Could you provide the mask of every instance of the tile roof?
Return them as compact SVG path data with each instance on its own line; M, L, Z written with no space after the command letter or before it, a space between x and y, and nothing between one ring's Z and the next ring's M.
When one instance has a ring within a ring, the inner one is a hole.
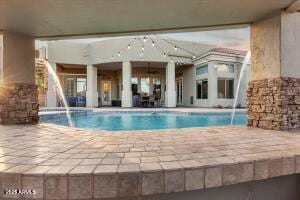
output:
M246 55L247 51L235 50L236 49L222 48L215 48L209 51L211 52L215 52L228 54L241 55Z

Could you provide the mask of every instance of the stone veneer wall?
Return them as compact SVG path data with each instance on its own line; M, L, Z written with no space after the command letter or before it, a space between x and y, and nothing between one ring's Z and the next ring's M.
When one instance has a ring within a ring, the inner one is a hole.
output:
M253 127L257 127L266 129L283 130L295 130L300 129L300 79L292 78L275 78L273 79L268 79L252 81L249 84L247 95L248 99L247 101L248 115L248 126Z
M38 93L36 84L14 83L10 83L8 84L0 84L0 124L23 124L30 123L30 124L38 122L38 111L39 107L38 100Z

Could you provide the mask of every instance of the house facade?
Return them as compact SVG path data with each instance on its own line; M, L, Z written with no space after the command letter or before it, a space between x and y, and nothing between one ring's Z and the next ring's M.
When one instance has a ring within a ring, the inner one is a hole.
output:
M246 107L246 93L249 76L249 66L245 71L240 86L239 93L236 94L237 85L241 72L241 68L246 52L190 42L148 37L134 37L124 38L108 39L87 44L78 42L64 41L49 42L46 54L44 49L40 49L48 61L49 65L57 75L64 93L70 106L87 107L115 106L128 107L174 107L178 106L197 107L233 107L234 99L238 94L238 106ZM45 106L54 107L62 105L54 79L49 74L48 79L48 89Z

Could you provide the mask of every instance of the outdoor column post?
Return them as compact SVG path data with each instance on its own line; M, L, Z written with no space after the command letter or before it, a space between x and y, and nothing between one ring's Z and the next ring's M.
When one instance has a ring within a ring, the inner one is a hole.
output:
M33 37L26 35L14 32L4 30L2 31L3 37L3 61L2 78L0 86L0 124L30 124L38 122L38 112L39 108L38 101L38 89L35 80L35 42Z
M168 108L175 107L176 107L176 96L175 79L175 63L173 62L169 62L166 67L166 82L165 103L165 107L170 107Z
M153 95L153 88L154 90L153 81L153 77L149 77L149 91L150 95Z
M132 71L132 67L130 62L127 61L122 63L122 107L128 108L132 107L132 98L131 81Z
M48 75L48 82L47 99L47 107L57 107L57 90L55 82L51 74L49 72ZM52 68L55 73L57 69L56 63L49 63Z
M210 61L207 63L208 67L208 98L209 106L212 107L218 106L217 101L218 103L218 75L217 70L215 67L216 62Z
M141 78L143 77L138 77L138 93L141 93Z
M300 17L299 13L292 13L282 12L275 16L256 22L251 25L251 53L252 57L251 62L251 80L249 84L247 96L248 127L257 127L266 129L285 130L291 130L300 129L300 122L299 118L300 114L300 59Z
M98 100L97 83L97 67L96 67L92 65L87 65L87 83L86 100L86 107L95 108L93 107L98 107Z

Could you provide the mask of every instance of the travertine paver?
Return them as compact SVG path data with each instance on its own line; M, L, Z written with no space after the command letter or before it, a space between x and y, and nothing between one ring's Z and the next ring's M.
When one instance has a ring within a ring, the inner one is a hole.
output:
M80 199L126 197L185 191L211 188L291 174L300 173L300 132L282 132L263 130L244 127L216 127L135 131L121 131L117 132L84 130L49 124L40 124L33 126L0 126L0 190L7 189L31 188L36 190L37 194L33 196L29 195L23 196L29 199ZM2 193L0 199L11 198Z

